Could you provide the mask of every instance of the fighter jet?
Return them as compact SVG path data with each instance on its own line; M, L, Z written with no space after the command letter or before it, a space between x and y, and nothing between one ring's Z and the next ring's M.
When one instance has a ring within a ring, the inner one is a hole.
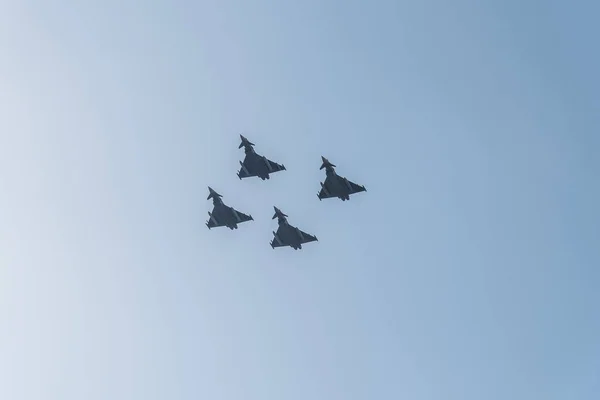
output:
M255 152L254 147L253 149L254 144L250 142L247 138L240 134L241 142L238 148L244 147L245 153L246 155L244 161L240 161L241 168L237 173L239 179L257 176L263 180L270 179L270 174L279 171L286 170L285 166L274 162Z
M208 211L209 219L205 225L210 229L216 227L225 226L232 230L234 229L238 229L238 224L254 219L251 215L247 215L236 210L232 207L225 205L221 199L222 195L219 194L210 187L208 187L209 193L207 200L212 198L214 207L212 213Z
M279 226L277 232L273 232L274 238L270 243L272 248L289 246L296 250L302 249L302 244L315 241L318 241L317 237L309 234L288 223L287 219L287 215L282 212L276 207L274 207L275 213L272 218L273 219L278 218L278 224Z
M356 193L366 191L365 187L352 182L336 173L334 167L337 166L329 162L326 158L322 156L322 164L320 169L326 168L326 177L325 182L320 182L321 186L321 191L317 194L319 199L338 197L340 199L344 201L350 199L350 195Z

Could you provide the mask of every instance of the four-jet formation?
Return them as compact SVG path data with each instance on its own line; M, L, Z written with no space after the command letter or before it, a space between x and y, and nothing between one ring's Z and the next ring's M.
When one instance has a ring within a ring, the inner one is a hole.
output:
M272 161L265 157L256 153L253 147L255 145L242 135L240 134L241 142L237 149L244 147L245 155L244 162L240 161L241 167L237 174L239 179L257 176L263 180L270 179L270 174L280 171L285 170L285 166Z
M296 227L289 224L287 220L287 215L274 206L275 213L272 218L273 219L278 218L278 224L279 226L277 232L273 232L274 237L270 244L272 248L290 246L295 250L302 249L302 244L317 241L318 241L317 237L304 232Z
M219 194L210 187L208 187L209 191L208 200L212 198L214 207L212 213L208 212L209 218L205 225L210 229L216 227L225 226L232 230L234 229L238 229L238 224L241 223L253 220L253 216L245 214L236 210L232 207L225 205L221 199L222 195Z
M326 168L326 178L324 182L321 182L321 189L318 195L319 200L336 197L344 201L349 200L351 194L366 191L365 187L357 184L337 174L334 168L337 166L330 162L324 157L322 155L322 164L320 169Z
M238 149L243 147L246 155L244 161L240 162L241 168L237 173L239 179L251 177L258 177L264 180L270 178L270 173L286 170L285 166L274 162L261 155L257 154L254 149L255 144L240 134L241 142ZM319 200L336 197L344 201L350 199L350 195L366 191L366 188L351 181L335 172L335 165L322 156L322 164L319 170L326 169L326 179L321 183L321 189L318 195ZM275 213L271 219L278 218L278 227L270 244L273 249L277 247L290 247L297 250L302 248L302 244L318 241L317 237L307 233L288 223L286 214L274 206ZM216 227L225 226L232 230L238 228L238 224L253 220L253 217L236 210L232 207L225 205L221 199L222 196L209 187L209 194L206 200L213 199L213 211L208 213L210 218L205 225L210 229Z

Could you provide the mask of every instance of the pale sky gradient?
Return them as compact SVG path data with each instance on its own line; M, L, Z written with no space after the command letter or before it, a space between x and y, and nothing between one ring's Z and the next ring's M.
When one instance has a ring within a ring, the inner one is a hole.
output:
M598 2L541 0L297 1L4 1L0 5L0 400L533 400L597 400L600 392L600 68ZM256 144L257 151L288 167L267 181L237 179L240 132ZM321 154L337 165L339 173L369 189L348 201L318 201ZM273 204L289 215L290 222L320 238L300 251L270 248ZM223 195L224 202L255 217L237 230L207 229L207 184Z

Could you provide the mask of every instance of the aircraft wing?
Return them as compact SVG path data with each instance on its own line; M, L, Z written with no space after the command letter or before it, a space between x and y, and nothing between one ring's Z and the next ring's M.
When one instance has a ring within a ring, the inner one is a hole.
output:
M329 198L334 197L338 197L330 191L326 191L326 190L322 188L318 194L318 197L321 199Z
M349 180L346 180L346 181L349 186L350 190L350 194L366 191L366 188L363 186L357 184Z
M218 227L225 226L225 223L222 221L217 220L213 217L210 217L206 224L209 229L212 228Z
M224 226L225 224L221 222L216 222L211 218L209 218L208 222L205 224L210 228L216 228L220 226Z
M268 172L271 173L277 172L287 169L281 164L279 164L275 162L265 158L265 163L267 164Z
M285 237L281 228L278 228L278 229L272 240L271 245L273 248L278 247L282 247L289 246L289 242L288 244L285 240L284 241Z
M328 176L323 183L324 187L323 186L317 196L321 199L329 198L338 196L337 190L333 190L332 187L332 180L333 179Z
M311 242L319 240L316 237L316 236L309 234L303 231L298 229L298 233L300 234L301 238L301 242L302 244Z
M234 209L235 208L230 208L232 212L235 219L235 222L238 223L246 222L254 219L253 218L251 215L248 215Z
M271 244L273 248L280 247L285 247L290 245L286 243L278 241L276 237L274 237Z
M255 170L249 165L250 163L248 162L249 158L247 155L242 164L241 162L241 167L238 173L238 176L240 179L245 178L257 176L257 174Z

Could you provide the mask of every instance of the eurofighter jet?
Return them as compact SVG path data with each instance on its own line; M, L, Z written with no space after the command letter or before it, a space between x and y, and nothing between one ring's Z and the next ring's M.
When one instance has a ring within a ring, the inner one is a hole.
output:
M301 249L302 248L302 244L319 240L314 236L302 231L296 227L289 224L287 220L287 215L282 212L276 207L274 207L275 213L272 218L273 219L278 218L278 224L279 226L277 232L273 232L274 238L270 243L272 248L289 246L296 250Z
M270 174L279 171L286 170L285 166L272 161L263 156L256 153L253 147L255 145L242 135L240 134L241 142L238 148L244 147L244 150L246 155L244 161L240 161L241 168L237 174L240 180L244 178L257 176L263 180L270 179Z
M326 158L322 156L322 164L320 169L326 168L326 177L325 182L321 182L321 189L318 195L319 200L326 198L330 198L337 197L344 201L350 199L350 195L360 192L366 191L365 187L352 182L336 173L334 167L337 166L329 162Z
M212 213L208 211L209 219L205 225L210 229L216 227L225 226L232 230L234 229L238 229L238 224L241 223L253 220L252 215L247 215L236 210L232 207L225 205L221 199L222 196L216 192L210 187L208 187L209 193L207 200L212 198L214 207Z

